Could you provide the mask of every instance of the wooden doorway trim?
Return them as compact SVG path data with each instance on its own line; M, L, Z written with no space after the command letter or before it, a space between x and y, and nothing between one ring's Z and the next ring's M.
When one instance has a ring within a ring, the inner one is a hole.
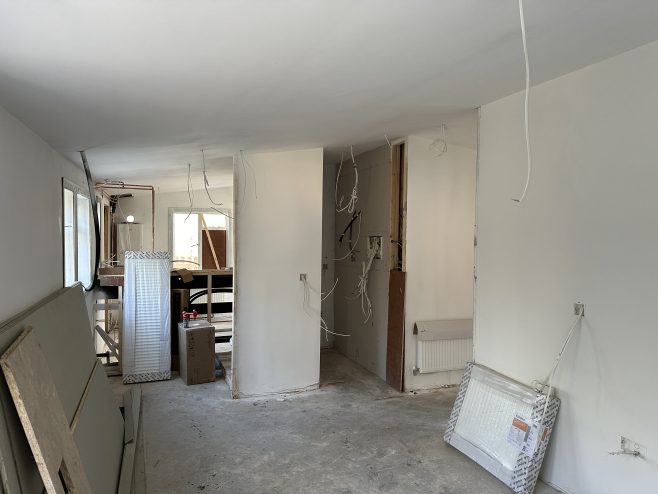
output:
M406 259L406 205L407 171L406 144L402 142L393 146L391 150L391 210L390 239L391 243L389 263L390 274L389 279L389 294L386 369L386 380L388 384L398 391L404 391L405 321Z
M404 319L405 288L406 282L406 273L398 270L390 270L389 289L388 326L387 345L386 368L386 381L390 386L399 391L403 391L404 385L404 356L405 342Z

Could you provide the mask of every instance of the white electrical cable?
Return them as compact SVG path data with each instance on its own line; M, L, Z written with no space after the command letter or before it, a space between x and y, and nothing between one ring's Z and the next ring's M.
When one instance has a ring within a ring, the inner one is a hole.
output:
M309 310L311 309L309 299L311 290L316 291L312 289L305 276L302 280L301 280L304 286L304 292L303 309L306 314L311 317L315 317ZM338 336L348 337L352 335L339 333L329 330L327 324L324 320L320 314L320 328L325 332L325 336L328 341L328 334Z
M434 157L437 158L441 156L447 152L448 148L446 131L447 127L444 122L441 126L441 133L440 137L433 141L429 146L429 150L433 152Z
M325 294L323 293L320 294L322 295L321 302L324 301L332 294L336 287L339 279L337 277L333 286L329 292Z
M377 252L374 248L368 257L367 261L363 261L362 266L362 273L359 277L359 280L354 290L354 295L346 299L352 300L361 299L361 304L362 312L365 317L363 324L366 324L372 316L372 304L368 294L367 289L369 274L373 261L377 254Z
M342 153L341 156L341 160L336 178L335 191L336 212L341 212L346 211L350 214L353 214L358 200L358 185L359 179L357 167L353 152L353 146L350 146L350 152L355 176L355 180L349 201L344 206L343 204L344 196L341 196L340 200L337 199L338 187L342 167L344 158Z
M525 89L524 110L525 136L527 156L527 176L524 188L521 196L517 199L513 199L513 201L520 203L525 199L529 185L532 173L531 150L529 124L529 100L530 78L529 62L526 38L525 24L523 8L523 0L519 0L519 11L521 27L525 64Z
M546 399L540 425L543 425L551 395L553 388L553 380L563 355L571 339L578 324L582 320L584 313L584 308L581 308L577 317L573 323L563 344L558 354L554 365L547 379L546 384L548 387L548 391L546 395Z
M206 193L210 202L216 206L223 206L223 203L218 203L214 201L210 193L209 188L209 182L207 176L206 170L205 155L204 149L201 149L202 155L202 159L203 169L202 171L204 186ZM211 206L212 210L230 219L234 219L232 216L223 211Z
M191 186L192 185L191 178L191 163L188 163L187 187L188 196L190 203L190 205L189 212L184 221L185 222L188 220L191 215L193 211L193 194Z

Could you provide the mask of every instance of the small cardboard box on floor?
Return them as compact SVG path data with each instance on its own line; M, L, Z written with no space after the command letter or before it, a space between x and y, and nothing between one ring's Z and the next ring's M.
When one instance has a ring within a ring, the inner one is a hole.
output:
M206 321L189 321L189 327L185 328L183 323L178 323L178 329L180 364L180 376L186 384L190 385L210 382L215 381L215 328Z

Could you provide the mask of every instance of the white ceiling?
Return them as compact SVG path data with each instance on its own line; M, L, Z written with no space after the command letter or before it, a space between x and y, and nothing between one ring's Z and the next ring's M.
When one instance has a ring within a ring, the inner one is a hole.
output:
M94 176L128 180L161 178L177 184L185 174L189 160L198 168L201 148L207 149L213 175L222 181L228 161L218 160L241 150L272 150L322 146L333 152L351 143L357 152L383 143L385 133L392 138L439 127L442 122L462 122L449 132L451 142L473 146L473 119L463 112L521 89L524 76L517 1L513 0L123 0L72 1L0 0L0 103L60 151L79 161L76 150L87 149ZM651 0L525 0L532 82L540 82L658 39L658 2Z

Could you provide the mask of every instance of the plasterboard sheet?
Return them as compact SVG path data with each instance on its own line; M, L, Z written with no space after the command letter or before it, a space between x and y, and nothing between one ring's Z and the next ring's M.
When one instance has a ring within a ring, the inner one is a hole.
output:
M554 397L550 400L545 417L543 416L546 397L528 387L485 367L469 363L466 369L444 438L450 444L486 469L519 494L531 494L534 490L559 407L559 400ZM522 451L527 445L532 434L523 435L522 447L510 440L513 435L515 422L520 416L522 423L539 424L542 418L545 429L539 427L537 446L530 451Z
M32 327L51 371L51 376L60 398L67 420L71 421L86 386L87 381L95 362L95 355L82 287L78 284L72 287L60 289L0 326L0 353L5 352L23 330L28 327ZM17 493L43 492L43 485L41 479L4 378L0 377L0 405L2 409L0 420L0 456L2 481L8 492Z
M96 494L115 494L117 490L123 448L124 428L124 420L109 384L105 370L102 365L96 365L89 384L89 391L85 399L73 434L86 472L92 488L92 492Z
M0 363L33 455L48 494L64 493L70 491L91 492L89 482L60 400L42 349L32 329L28 326L0 358ZM67 473L62 475L63 469Z

